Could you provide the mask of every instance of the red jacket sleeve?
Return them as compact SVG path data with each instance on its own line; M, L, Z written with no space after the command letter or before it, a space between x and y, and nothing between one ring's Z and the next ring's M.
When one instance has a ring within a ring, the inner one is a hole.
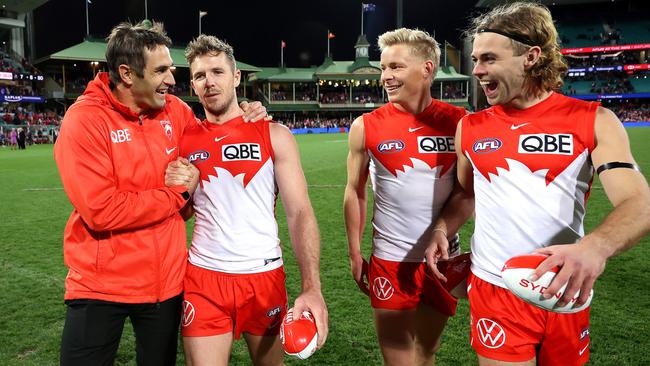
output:
M186 203L181 194L186 189L182 187L163 187L138 191L126 191L118 189L112 160L109 133L105 126L87 117L93 114L83 108L73 108L68 111L63 121L60 134L54 149L54 156L65 191L74 207L88 227L95 231L127 230L141 228L160 222L177 213Z

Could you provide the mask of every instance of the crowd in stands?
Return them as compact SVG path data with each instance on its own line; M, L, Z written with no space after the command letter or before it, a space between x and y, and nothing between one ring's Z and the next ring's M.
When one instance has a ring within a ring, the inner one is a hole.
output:
M460 90L459 85L456 84L446 83L443 89L442 99L459 99L466 98L466 93Z
M634 88L627 77L622 77L610 76L609 78L603 79L598 79L592 82L590 92L596 94L620 94L633 92Z
M310 128L349 128L352 121L348 118L306 118L299 120L295 121L288 119L286 119L281 116L273 119L277 122L281 123L291 129Z
M29 88L17 86L1 85L0 86L0 93L1 95L24 96L35 96L40 94L35 90L30 88Z
M28 146L36 144L55 143L59 133L59 128L33 127L4 128L0 125L0 147L4 148L8 146L13 150L15 149L24 150Z
M88 82L89 84L90 79L86 77L78 77L78 78L71 80L67 80L66 83L66 92L69 93L81 93L86 89ZM63 82L58 83L61 85L62 83Z
M622 52L609 55L601 54L579 55L568 55L566 58L570 68L586 68L593 67L616 66L620 66L628 64L646 63L648 58L643 58L641 53L637 51L629 51L627 52Z
M349 103L349 97L347 91L345 92L327 92L321 93L320 98L320 103L327 104L342 104Z
M612 105L608 106L618 117L622 122L631 122L650 121L650 103L635 104L627 103L626 104L616 105Z
M291 98L292 98L290 93L283 91L272 91L271 94L271 100L274 101L284 101L291 100Z
M0 106L0 124L36 126L36 125L47 126L59 126L63 116L54 111L50 111L38 112L25 108L19 105L8 104L4 106Z
M360 94L353 93L353 103L359 104L372 103L377 103L381 100L381 96L369 93L358 93Z

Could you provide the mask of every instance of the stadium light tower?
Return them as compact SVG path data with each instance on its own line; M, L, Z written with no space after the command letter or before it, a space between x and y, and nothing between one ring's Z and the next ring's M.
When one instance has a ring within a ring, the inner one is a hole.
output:
M89 13L88 6L91 2L91 0L84 0L85 4L86 22L86 35L88 38L89 34Z
M199 10L198 28L199 31L198 34L201 35L201 19L208 14L207 11L203 11Z

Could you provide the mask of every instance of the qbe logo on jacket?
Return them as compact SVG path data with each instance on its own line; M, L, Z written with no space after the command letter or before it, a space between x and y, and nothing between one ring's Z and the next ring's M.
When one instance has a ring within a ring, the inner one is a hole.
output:
M455 153L454 136L417 136L418 144L418 153Z
M573 155L573 134L525 134L519 136L518 153L523 154L548 154L569 155Z
M240 143L234 144L222 145L222 161L240 161L244 160L261 161L261 154L260 145L257 143Z
M128 128L124 128L126 129L114 130L116 131L110 131L110 136L113 143L119 143L131 141L131 135Z

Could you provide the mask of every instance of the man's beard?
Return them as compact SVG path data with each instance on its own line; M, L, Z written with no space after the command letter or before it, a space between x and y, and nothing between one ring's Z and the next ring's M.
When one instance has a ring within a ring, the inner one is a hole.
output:
M205 109L213 115L217 117L221 116L226 113L231 104L232 103L235 96L233 92L230 98L223 103L219 105L210 105L206 103L202 103Z

